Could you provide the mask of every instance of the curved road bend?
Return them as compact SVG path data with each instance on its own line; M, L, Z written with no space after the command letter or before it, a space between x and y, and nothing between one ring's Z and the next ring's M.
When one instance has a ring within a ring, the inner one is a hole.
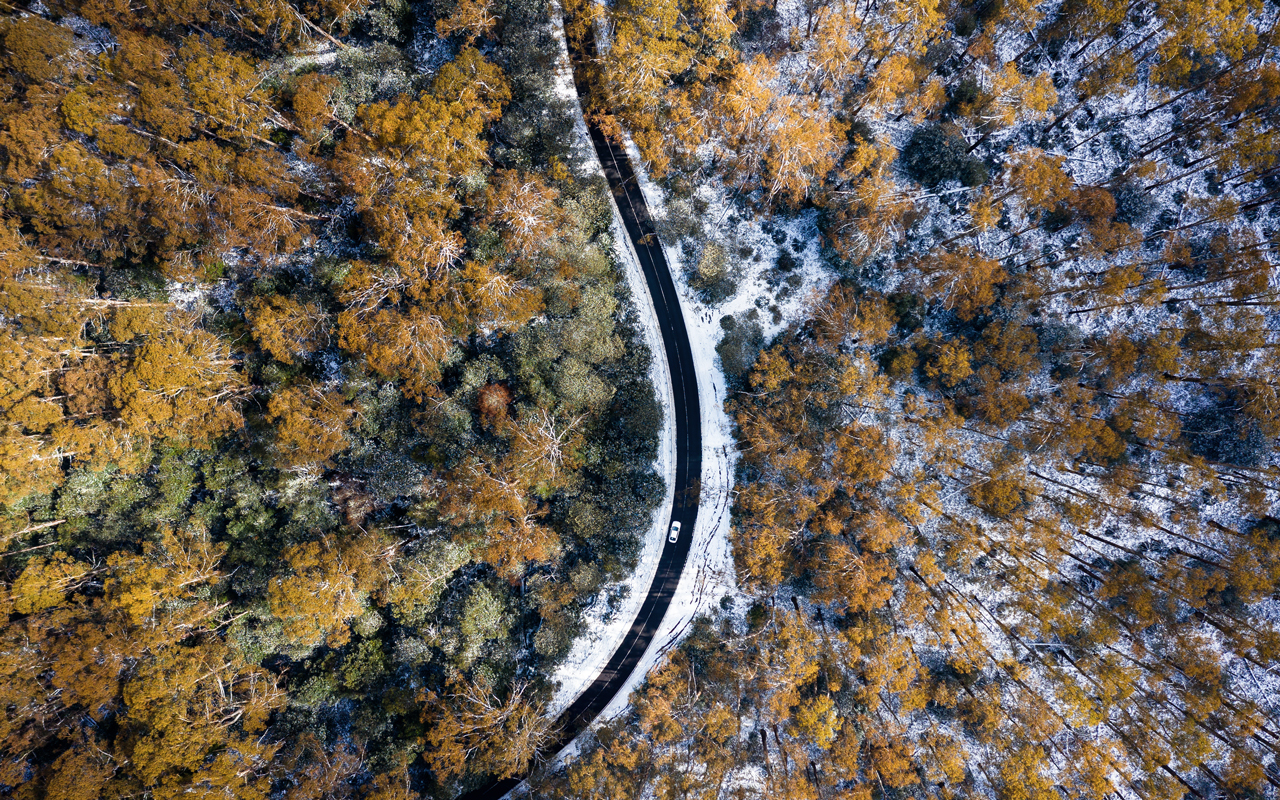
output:
M674 595L690 550L699 505L702 443L700 407L692 351L672 276L628 157L619 145L607 139L595 125L588 122L589 133L642 268L660 325L670 372L674 402L676 459L674 500L671 521L680 521L683 529L676 543L664 542L659 564L646 597L627 635L596 679L556 721L556 736L541 748L542 756L553 757L588 727L620 691L650 645ZM523 777L501 780L467 795L461 800L498 800L521 783ZM579 98L585 100L579 67L584 54L569 46ZM586 49L594 56L594 40L585 42Z

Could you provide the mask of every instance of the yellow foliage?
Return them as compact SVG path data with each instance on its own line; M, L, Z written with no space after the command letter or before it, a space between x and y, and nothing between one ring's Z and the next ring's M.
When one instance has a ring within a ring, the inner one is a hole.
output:
M268 598L272 612L284 623L285 635L303 644L316 645L323 641L334 647L345 643L350 635L348 622L363 612L368 593L384 582L377 563L385 553L381 537L375 531L342 539L326 536L320 540L293 545L284 551L283 556L293 574L278 577L269 585Z
M841 722L833 701L828 695L822 694L802 702L796 710L793 719L799 732L811 740L813 744L824 750L828 749L834 741Z
M61 604L91 570L90 565L75 560L65 552L59 551L47 558L38 555L30 561L9 589L15 611L24 614L36 613Z
M937 380L944 387L953 388L973 374L970 350L963 341L950 340L930 349L930 356L924 367L924 371L927 376Z

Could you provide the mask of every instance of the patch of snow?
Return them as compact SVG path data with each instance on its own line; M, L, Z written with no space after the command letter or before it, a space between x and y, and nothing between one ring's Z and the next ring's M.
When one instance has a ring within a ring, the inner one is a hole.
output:
M232 312L238 308L235 295L235 285L230 281L220 281L209 290L209 298L217 309L226 312Z
M190 283L183 283L171 280L166 282L166 289L169 300L173 305L185 311L194 311L203 304L210 291L210 287L206 284L202 284L198 282Z
M330 47L326 49L318 49L314 52L301 53L287 58L285 63L289 72L295 73L305 69L323 67L327 67L337 62L339 54L337 47Z
M456 54L455 48L445 38L438 36L434 24L425 18L425 12L418 18L414 28L414 37L405 50L413 62L416 73L423 75L433 75L446 63L452 60Z
M115 39L107 28L93 24L79 16L69 15L60 19L60 24L70 30L85 41L78 44L79 49L87 53L96 55L106 52L115 48L117 44Z

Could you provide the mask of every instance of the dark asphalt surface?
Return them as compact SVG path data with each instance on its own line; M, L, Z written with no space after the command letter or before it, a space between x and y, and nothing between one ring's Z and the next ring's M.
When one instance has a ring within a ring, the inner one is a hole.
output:
M674 402L676 460L674 501L671 520L683 523L677 543L665 541L650 589L627 635L596 679L556 721L556 736L542 748L543 755L550 758L585 730L616 696L648 648L670 604L688 556L697 517L700 489L702 440L698 388L691 347L672 275L624 148L606 138L596 126L588 123L592 140L643 270L660 325L671 377ZM461 800L498 800L522 781L524 777L502 780L464 796ZM570 45L576 87L580 98L585 100L578 67L583 55ZM594 55L594 41L588 41L585 48Z

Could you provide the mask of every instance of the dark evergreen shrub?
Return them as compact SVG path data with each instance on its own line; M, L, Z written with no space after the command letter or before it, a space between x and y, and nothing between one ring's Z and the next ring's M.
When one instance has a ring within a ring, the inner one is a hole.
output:
M907 333L912 332L923 325L924 304L922 299L919 295L907 292L894 292L887 297L893 311L897 317L900 330Z
M1228 403L1223 405L1200 410L1184 419L1182 434L1191 452L1212 462L1225 463L1248 467L1260 464L1266 454L1267 442L1256 421L1242 414Z
M988 177L985 165L979 160L967 154L968 145L953 126L942 124L922 126L914 132L901 154L902 164L908 175L927 187L933 187L944 182L954 180L969 186L981 185Z
M949 98L951 106L955 108L963 104L976 102L980 94L980 87L975 78L971 76L965 78L959 82L949 90Z
M1137 225L1147 221L1153 209L1153 203L1149 195L1144 192L1140 184L1132 181L1124 181L1113 192L1115 207L1114 219L1119 222L1131 225Z
M741 386L764 346L763 330L758 322L749 319L737 323L733 329L728 331L716 349L720 357L723 370L731 386Z
M854 119L847 124L846 137L850 145L856 145L860 142L872 142L874 138L872 130L869 124L863 120L859 119Z
M984 0L975 4L974 9L978 23L985 23L991 21L998 20L1004 11L1004 4L1003 0Z
M990 176L986 164L980 159L970 157L966 160L962 166L959 178L961 183L967 187L975 187L983 185L988 181Z

